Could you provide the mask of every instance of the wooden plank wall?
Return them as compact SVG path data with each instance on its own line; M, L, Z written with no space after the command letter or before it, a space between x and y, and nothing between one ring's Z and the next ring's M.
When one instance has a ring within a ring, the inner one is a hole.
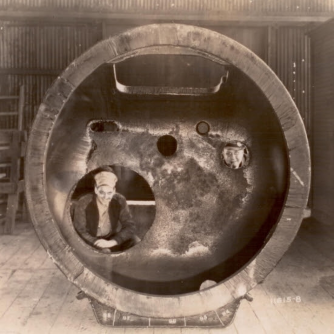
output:
M312 131L313 173L313 216L319 221L333 225L334 223L334 207L333 203L334 197L334 107L334 19L332 21L319 28L311 33L312 47L312 57L313 69L312 76L313 80Z

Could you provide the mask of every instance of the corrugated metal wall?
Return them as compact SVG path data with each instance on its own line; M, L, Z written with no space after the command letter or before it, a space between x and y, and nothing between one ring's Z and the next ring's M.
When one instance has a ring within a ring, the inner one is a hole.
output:
M25 85L26 89L25 100L25 105L24 126L28 128L31 124L37 109L45 93L59 73L65 69L73 60L94 44L101 39L101 24L95 24L56 25L40 24L28 24L13 22L6 22L2 21L0 24L0 95L18 95L20 85ZM0 128L16 128L16 117L2 117ZM0 110L13 111L17 108L17 101L2 101L0 104Z
M334 19L329 23L312 33L312 64L314 64L312 72L313 99L312 108L313 112L312 119L312 148L313 168L312 172L313 180L313 189L312 193L313 203L313 216L319 221L333 225L334 223L334 207L333 203L334 197Z
M19 86L23 84L26 86L26 102L24 123L26 127L30 126L37 109L47 89L59 73L67 67L69 63L102 38L102 24L97 22L89 24L47 23L0 22L0 95L13 94L18 94ZM305 36L306 28L298 27L280 27L278 28L268 28L268 35L260 33L256 35L262 42L253 44L264 49L268 46L267 56L263 57L277 74L286 86L294 99L309 131L310 99L310 46L309 37ZM246 28L230 29L234 39L242 38ZM14 118L8 117L0 127L15 127ZM10 105L0 102L0 110L10 111L16 108L15 104ZM261 56L261 51L255 51Z
M62 69L89 47L96 41L96 29L91 25L52 26L37 24L24 25L13 22L3 22L0 27L1 33L0 47L2 51L2 56L0 59L0 69L26 69L57 70Z
M311 90L311 75L310 42L310 38L307 34L310 28L296 27L280 27L278 28L268 28L268 49L267 62L284 84L290 93L297 106L304 121L308 134L310 134Z
M25 85L25 103L23 123L24 129L29 128L46 91L50 87L56 76L50 75L45 76L37 75L25 75L20 74L16 75L0 75L1 83L0 81L1 95L18 95L20 85ZM8 116L6 117L1 117L0 128L11 128L9 129L17 128L17 116ZM9 111L17 111L18 104L16 100L7 102L2 101L0 105L0 113L2 110Z
M65 69L69 63L102 38L106 25L96 21L85 23L21 21L0 21L0 95L18 95L20 85L26 85L25 102L24 127L29 128L45 93L59 73ZM240 25L222 28L210 27L242 42L247 39L248 46L269 64L286 86L297 105L303 118L309 135L311 131L311 75L310 38L305 34L309 28L280 26L274 27L259 26L261 33L253 34L254 38L249 39L250 31L246 32L247 27ZM125 1L57 0L50 1L38 0L0 0L0 10L49 10L55 8L87 11L92 10L96 11L109 10L129 12L134 11L161 11L176 10L178 15L183 12L200 11L249 11L253 10L258 13L283 12L327 12L334 11L334 1L288 0L284 1L264 0L232 1L228 0L216 1L174 1L152 0ZM319 139L313 152L315 159L327 167L326 155L322 155L321 147L327 145L327 140L333 142L333 131L328 129L327 118L317 122L318 132L324 126L328 139ZM322 174L325 179L316 181L315 186L321 192L327 181L326 177L331 173L319 164L315 169L315 175ZM17 128L16 117L0 117L0 128ZM8 102L0 101L0 111L13 111L17 109L17 102L13 101ZM323 202L314 203L320 210L332 210L331 205L323 198ZM109 30L123 31L129 23L124 24L120 21L113 27L109 25ZM328 107L334 103L324 105L330 100L323 99L319 89L319 106ZM323 76L330 74L324 69ZM269 34L262 33L264 28ZM312 198L318 198L316 193ZM314 47L317 51L318 43ZM333 166L333 160L329 166ZM314 128L312 134L315 135Z
M114 12L137 12L138 10L146 12L169 12L179 13L183 11L191 12L212 11L240 11L273 13L274 12L293 12L300 13L334 11L334 0L205 0L207 1L199 0L127 0L55 0L50 1L40 0L2 0L0 4L0 10L35 10L52 9L90 11L101 12L105 11Z

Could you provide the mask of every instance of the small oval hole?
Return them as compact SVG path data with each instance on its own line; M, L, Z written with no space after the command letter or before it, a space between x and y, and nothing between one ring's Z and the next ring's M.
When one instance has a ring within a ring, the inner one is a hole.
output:
M120 131L120 126L117 122L113 121L94 121L89 124L89 126L91 131L96 132L113 132Z

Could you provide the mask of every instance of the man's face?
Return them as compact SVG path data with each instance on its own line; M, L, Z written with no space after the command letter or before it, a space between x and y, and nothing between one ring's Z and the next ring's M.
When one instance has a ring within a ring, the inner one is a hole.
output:
M99 186L95 186L95 193L99 198L102 202L108 202L111 200L115 193L115 186L103 185Z
M231 168L238 168L243 159L244 155L244 150L242 149L230 147L226 148L224 148L223 153L224 160L227 166Z

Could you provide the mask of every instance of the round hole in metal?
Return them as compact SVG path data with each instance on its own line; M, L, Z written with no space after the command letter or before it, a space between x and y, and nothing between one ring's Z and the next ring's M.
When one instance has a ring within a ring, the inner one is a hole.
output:
M157 144L158 149L161 154L167 157L171 156L176 152L177 148L177 141L173 136L169 135L164 135L158 139Z
M155 198L151 188L145 179L140 175L131 169L121 166L102 166L84 175L77 184L71 197L71 215L73 226L80 238L84 243L80 242L76 247L78 251L86 245L90 246L91 251L97 251L106 254L123 252L131 248L140 242L151 227L155 218ZM95 244L96 239L111 241L114 234L119 240L123 240L118 245L110 247ZM109 187L113 195L105 200L98 190L106 192ZM109 214L109 219L102 219L104 206ZM108 177L108 173L115 175ZM113 223L117 220L117 225ZM129 232L125 233L126 228ZM130 232L130 237L123 237L129 235Z
M116 132L120 131L120 124L114 121L105 121L101 120L99 121L94 121L89 124L89 127L91 131L96 132Z
M226 166L232 169L239 169L247 165L249 161L249 151L247 147L244 143L237 141L231 141L224 146L222 153L222 158L224 162L225 166Z
M214 310L230 301L230 294L238 297L259 282L270 272L292 241L301 221L300 214L307 200L309 185L309 154L304 130L296 108L284 87L265 65L243 47L223 36L198 27L165 24L140 27L112 40L121 52L121 57L132 57L132 50L150 50L157 45L162 48L179 45L194 49L207 56L213 55L236 65L247 77L241 78L235 70L229 78L226 93L240 92L232 102L228 100L222 109L222 101L234 94L222 94L208 104L214 104L215 118L212 122L212 134L202 137L189 135L201 115L193 113L194 107L189 108L188 127L184 126L184 118L180 118L178 108L171 108L175 113L163 113L159 116L167 131L178 121L184 127L177 134L178 143L182 148L175 159L164 159L156 148L156 134L162 132L161 124L151 134L146 131L148 122L156 112L146 113L147 105L143 105L137 117L132 113L134 101L127 101L120 96L103 94L113 98L110 105L118 107L105 110L96 103L100 94L105 86L111 76L107 74L104 81L96 80L90 86L86 75L107 59L112 58L109 48L110 40L100 43L93 52L88 52L58 78L47 98L52 103L42 104L34 125L27 156L27 200L34 224L52 257L69 279L104 304L112 307L117 303L121 310L151 317L181 317ZM114 257L98 254L94 257L76 259L72 254L76 250L67 239L67 222L62 219L64 204L70 189L87 170L114 160L114 152L120 146L118 163L125 162L146 177L154 191L158 204L157 217L161 219L159 228L150 228L150 242L141 242L142 252L136 248L119 255L119 270L110 272L109 267L115 268ZM113 133L101 134L100 139L108 136L113 147L102 152L100 161L90 161L96 159L95 144L87 135L87 120L106 117L119 121L125 126L134 124L130 118L140 120L144 130L140 134L144 140L138 142L136 133L124 132L114 140ZM231 138L246 141L252 152L252 164L242 173L234 173L222 167L222 145ZM192 289L175 286L200 272L202 280L213 280L219 283L208 290L176 297L168 296L160 297L161 291L168 295L198 291L200 284L192 284ZM213 252L204 262L197 256L200 245L196 241L204 242L208 233L217 239L219 248L210 246ZM180 232L180 219L170 219L165 213L185 213L184 208L176 211L174 205L188 206L197 210L182 227L189 229ZM197 202L183 201L191 195L194 200L205 197L203 186L207 189L220 192L214 198L206 196L206 205L199 207ZM72 173L60 189L54 186L58 175L64 172ZM289 165L303 175L303 185L295 187L296 180L288 169ZM291 214L291 203L299 204L287 229L286 216ZM243 250L248 241L245 237L259 236L257 248L253 242ZM53 92L59 90L66 97L60 106ZM262 92L264 96L247 87L250 78ZM198 223L202 217L203 234L191 224L195 218ZM183 171L175 168L171 176L171 164L182 160ZM59 228L70 247L64 248L64 242L59 236ZM213 219L208 221L219 224L216 229L207 223L209 213ZM83 276L80 265L90 264ZM165 243L173 241L170 247L171 253L166 252ZM191 36L198 36L198 46L194 46ZM138 43L138 32L142 36L149 35L153 38L144 38ZM200 101L203 111L207 117L208 107ZM207 259L217 259L217 266L213 267ZM196 255L193 262L185 263L188 256ZM171 105L170 101L164 102L166 97L161 97L160 104ZM259 256L245 267L248 262L261 249ZM148 298L137 291L155 294ZM91 107L87 108L86 95L90 97ZM107 258L112 258L112 266L106 266ZM132 273L137 284L129 284ZM136 264L145 265L139 270L134 270ZM128 160L130 151L137 159ZM86 86L75 91L82 81ZM293 181L292 189L284 180ZM119 114L119 100L124 106ZM292 145L291 156L285 153ZM194 233L203 235L191 240ZM153 253L154 249L161 249L161 254ZM185 157L186 148L193 151ZM216 167L212 176L212 161ZM265 242L271 230L270 242ZM179 250L181 244L190 247ZM223 279L232 289L226 289ZM155 287L147 291L153 281ZM166 123L166 114L172 120ZM127 42L126 48L122 45L125 38ZM295 147L296 136L300 145ZM214 154L207 154L208 147ZM143 273L148 277L137 277ZM277 221L277 228L271 229ZM172 223L177 229L170 229ZM154 154L154 160L148 153ZM40 182L42 176L46 182ZM265 75L269 80L262 80Z
M206 135L208 134L210 130L210 126L207 122L203 121L201 121L197 124L196 128L196 132L197 130L198 134L202 135Z

